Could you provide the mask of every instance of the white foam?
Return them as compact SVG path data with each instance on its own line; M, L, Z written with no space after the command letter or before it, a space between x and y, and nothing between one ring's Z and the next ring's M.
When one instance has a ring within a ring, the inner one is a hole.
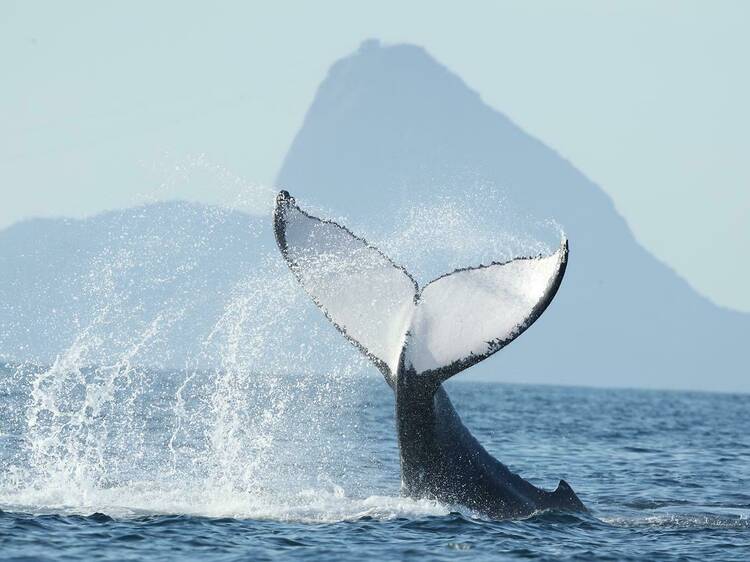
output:
M347 496L342 488L309 489L287 496L244 493L228 488L182 487L174 484L168 487L155 486L153 482L136 482L124 487L91 489L87 490L49 486L43 489L26 489L0 495L0 507L5 510L36 514L52 513L88 515L99 512L119 519L162 514L176 514L218 518L225 517L245 519L323 523L358 520L367 517L380 520L445 515L456 509L428 500L417 500L395 496L370 496L362 498Z

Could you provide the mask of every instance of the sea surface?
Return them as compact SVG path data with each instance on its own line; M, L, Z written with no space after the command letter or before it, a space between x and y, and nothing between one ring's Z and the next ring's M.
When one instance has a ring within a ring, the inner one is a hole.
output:
M553 489L561 477L568 481L591 511L585 514L542 512L522 520L491 521L460 507L400 497L393 399L383 380L356 372L299 376L232 371L146 371L125 363L87 368L60 360L50 368L10 365L0 369L0 560L14 560L384 560L610 559L615 560L750 560L750 395L533 386L450 381L446 387L465 423L489 451L536 485Z

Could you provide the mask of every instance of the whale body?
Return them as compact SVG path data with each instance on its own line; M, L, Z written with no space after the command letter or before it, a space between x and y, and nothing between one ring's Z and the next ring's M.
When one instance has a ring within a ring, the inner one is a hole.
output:
M540 510L551 509L583 511L585 507L568 484L561 480L556 490L548 491L535 487L489 454L464 426L441 383L496 352L523 333L548 306L561 284L568 258L567 239L554 254L457 270L431 281L421 288L410 274L369 243L333 221L317 218L303 211L285 190L277 195L274 213L274 231L281 253L299 282L338 330L374 363L394 392L401 473L401 494L414 498L429 498L448 504L461 504L489 518L522 518Z

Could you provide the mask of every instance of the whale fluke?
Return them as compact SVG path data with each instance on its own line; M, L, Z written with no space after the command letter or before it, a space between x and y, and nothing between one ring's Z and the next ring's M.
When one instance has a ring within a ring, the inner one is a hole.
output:
M522 334L544 311L556 293L565 271L568 253L567 239L554 254L460 269L437 278L421 288L410 274L365 240L333 221L320 219L303 211L285 190L278 195L274 213L275 235L283 256L301 284L339 330L376 364L392 387L396 371L401 369L418 375L426 381L438 383L488 357Z
M283 256L300 283L333 324L373 362L384 375L388 383L393 386L406 329L409 324L418 290L417 284L405 270L394 263L380 251L335 222L314 217L302 211L286 191L282 191L277 197L274 213L274 226L276 239Z

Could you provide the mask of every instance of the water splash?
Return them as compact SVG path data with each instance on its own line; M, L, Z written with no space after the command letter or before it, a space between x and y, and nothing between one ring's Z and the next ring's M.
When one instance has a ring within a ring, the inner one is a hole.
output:
M231 209L211 207L180 207L182 222L169 225L169 237L145 215L123 215L106 233L104 242L92 251L86 267L65 284L74 311L72 324L49 319L56 331L73 331L49 367L18 364L4 382L13 394L14 413L0 432L14 443L3 450L4 470L0 476L0 504L31 511L58 510L85 513L135 514L148 512L322 520L448 513L443 505L398 498L397 456L387 461L375 460L362 444L362 425L393 420L372 420L363 391L363 379L374 374L363 358L326 322L295 282L271 242L269 217L249 228L237 209L263 207L273 190L264 189L250 197L236 196ZM483 220L481 205L489 204L486 196L473 202L443 198L429 206L410 205L403 213L396 232L372 232L371 240L425 280L453 268L547 250L535 240L505 231ZM390 486L368 476L367 469L393 472ZM192 169L211 167L200 159ZM384 399L391 399L380 381Z

